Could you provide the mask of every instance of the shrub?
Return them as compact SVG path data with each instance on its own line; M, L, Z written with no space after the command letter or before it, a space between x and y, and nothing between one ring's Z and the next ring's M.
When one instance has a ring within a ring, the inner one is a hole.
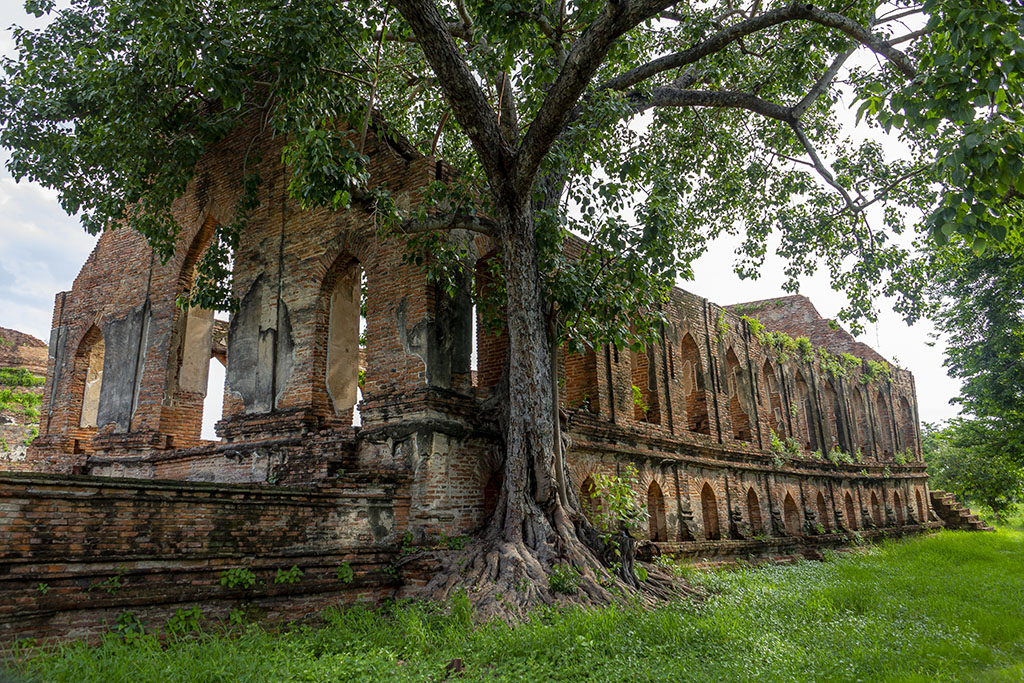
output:
M246 589L252 587L256 582L255 574L251 570L244 568L232 568L221 573L220 578L220 585L230 588L241 588Z

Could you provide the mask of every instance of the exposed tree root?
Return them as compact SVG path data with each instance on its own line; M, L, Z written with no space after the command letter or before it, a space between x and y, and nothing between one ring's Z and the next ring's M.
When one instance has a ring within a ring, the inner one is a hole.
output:
M673 578L655 565L647 565L647 580L641 582L633 576L632 560L627 573L609 571L609 552L602 545L595 551L592 543L604 544L591 527L582 519L574 522L561 506L555 506L551 520L537 509L528 522L534 529L520 540L505 540L494 522L461 550L432 550L411 556L402 562L429 560L440 567L422 591L422 598L444 602L457 591L465 591L480 618L487 619L495 617L512 620L521 618L538 606L558 604L603 605L619 601L635 601L652 606L665 601L699 594L680 580ZM550 578L556 565L568 565L578 573L574 593L553 591Z

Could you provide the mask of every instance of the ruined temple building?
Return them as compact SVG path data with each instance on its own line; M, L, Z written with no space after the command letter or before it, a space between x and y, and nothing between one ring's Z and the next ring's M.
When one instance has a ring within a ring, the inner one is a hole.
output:
M262 140L260 201L235 252L233 287L241 306L227 323L209 311L175 305L194 284L196 268L216 225L231 221L250 130L238 130L207 154L174 211L182 231L177 253L163 264L139 234L123 229L105 232L69 291L56 296L38 435L24 460L0 464L0 636L82 634L127 609L156 618L196 603L215 613L245 601L272 617L296 616L319 608L328 600L396 596L423 577L388 569L403 545L468 534L484 525L500 491L499 438L477 412L501 378L506 340L476 324L468 290L449 298L403 257L403 243L380 240L364 209L303 211L289 198L279 139ZM676 288L671 294L659 340L640 353L605 346L559 357L571 484L587 503L595 474L634 464L650 515L648 535L661 551L703 560L790 556L869 537L898 534L938 525L922 460L914 378L821 317L805 297L796 296L725 307ZM450 168L398 141L370 136L371 183L384 183L400 201L414 206L427 183L450 176ZM201 438L211 362L227 367L216 439ZM250 569L259 581L253 590L224 585L219 578L236 566ZM479 260L480 281L494 250L485 237L469 238ZM275 572L295 566L303 573L297 583L273 583ZM112 579L120 590L86 591Z

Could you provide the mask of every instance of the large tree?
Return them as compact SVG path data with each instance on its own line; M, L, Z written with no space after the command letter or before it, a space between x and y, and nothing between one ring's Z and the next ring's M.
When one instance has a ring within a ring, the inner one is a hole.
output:
M962 381L960 393L953 401L961 406L965 414L983 422L985 427L972 436L971 443L989 442L988 451L1011 457L1024 465L1024 238L1019 234L1010 236L998 246L976 254L958 239L947 249L933 251L935 262L928 268L934 274L928 290L936 309L933 316L946 344L946 367L949 375Z
M820 5L762 0L393 0L386 5L364 0L73 0L43 31L17 31L18 56L5 63L3 144L12 149L11 171L57 189L64 205L94 231L127 221L166 256L178 235L169 209L205 149L253 115L287 138L292 193L307 205L347 206L351 201L372 202L385 226L413 235L411 249L431 249L435 276L460 265L458 249L437 235L457 227L488 233L499 246L498 273L509 345L504 412L505 475L499 508L479 545L470 578L483 586L480 597L545 598L550 564L569 561L583 568L587 594L607 596L596 580L594 536L567 493L559 455L551 357L560 344L636 343L650 329L667 290L709 240L722 232L744 231L740 273L756 274L774 232L792 282L823 264L849 296L848 319L869 314L873 296L893 293L909 318L918 314L923 267L898 234L943 240L957 233L979 248L1004 238L1019 219L1024 57L1020 9L1001 0L831 0ZM372 118L387 123L426 152L440 155L462 172L455 184L431 189L431 203L415 215L398 214L384 191L367 192L361 141ZM241 202L236 223L222 229L202 266L207 306L225 298L225 265L249 204ZM840 114L853 97L868 122L910 146L910 159L891 159L879 142L854 143L841 135ZM560 245L573 232L590 244L579 259L564 259ZM29 10L51 11L52 2L31 0ZM515 591L523 576L533 579L525 593ZM248 176L249 202L260 178Z

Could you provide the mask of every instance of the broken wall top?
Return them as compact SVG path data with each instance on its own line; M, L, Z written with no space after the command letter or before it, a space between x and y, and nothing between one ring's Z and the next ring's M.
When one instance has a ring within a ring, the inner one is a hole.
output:
M823 348L834 354L849 353L861 358L878 362L890 362L868 345L858 341L849 333L832 320L824 318L817 310L809 298L800 294L729 305L726 309L739 316L746 316L757 319L770 331L781 332L793 337L807 337L814 346Z

